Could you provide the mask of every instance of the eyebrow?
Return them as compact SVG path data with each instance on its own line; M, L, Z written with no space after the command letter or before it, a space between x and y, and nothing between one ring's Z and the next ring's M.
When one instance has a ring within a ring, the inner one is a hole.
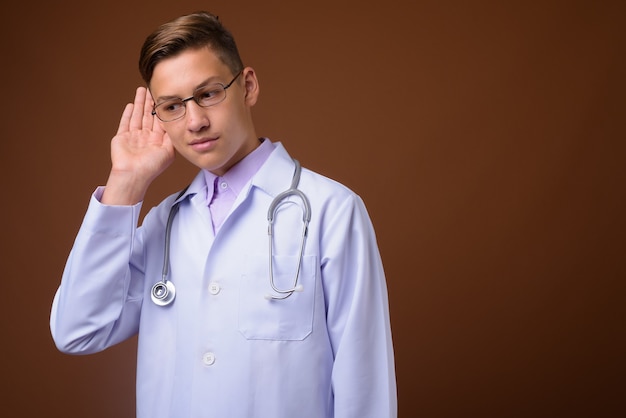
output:
M211 76L204 80L193 89L192 95L199 89L204 87L210 84L224 84L216 80L222 77L219 75ZM178 99L182 100L181 96L169 95L161 96L152 99L156 104L161 103L168 100Z

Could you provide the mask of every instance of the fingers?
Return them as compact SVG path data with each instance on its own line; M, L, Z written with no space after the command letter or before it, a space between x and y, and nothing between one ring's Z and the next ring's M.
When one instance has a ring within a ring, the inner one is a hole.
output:
M129 128L131 131L136 130L140 130L144 127L152 127L152 122L148 125L144 125L145 120L144 119L146 96L146 89L143 87L138 87L136 91L132 112L130 120Z
M155 122L155 118L152 114L153 107L154 103L151 94L145 88L144 91L145 96L143 110L143 127L146 128L153 129Z
M152 98L145 87L139 87L136 91L134 102L127 104L123 112L118 129L117 134L134 130L150 129L151 131L157 124L155 118L152 114L154 103Z
M129 126L131 117L133 110L133 105L132 103L128 103L125 108L121 117L120 122L118 129L117 134L118 135L129 130Z

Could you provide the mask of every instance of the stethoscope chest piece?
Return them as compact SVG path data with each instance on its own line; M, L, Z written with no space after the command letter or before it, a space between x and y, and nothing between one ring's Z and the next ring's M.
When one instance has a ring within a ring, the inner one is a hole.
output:
M168 304L172 303L175 297L175 287L171 281L159 281L152 286L151 293L151 299L156 305L163 306L170 305Z
M269 300L282 300L288 298L295 292L303 292L303 286L298 281L302 264L309 223L311 219L311 207L307 196L297 188L300 180L301 168L299 161L294 160L295 168L290 188L276 196L268 208L269 263L269 280L272 290L277 294L269 294L264 297ZM278 289L274 281L273 261L274 257L273 240L273 225L277 208L290 201L287 199L293 196L299 197L303 204L303 228L297 269L292 286L286 289ZM157 306L166 306L172 303L175 297L175 288L172 282L168 280L169 274L169 261L170 238L173 219L179 208L180 200L171 207L165 230L165 238L162 279L153 285L151 292L151 299ZM179 194L178 199L184 194L186 189Z

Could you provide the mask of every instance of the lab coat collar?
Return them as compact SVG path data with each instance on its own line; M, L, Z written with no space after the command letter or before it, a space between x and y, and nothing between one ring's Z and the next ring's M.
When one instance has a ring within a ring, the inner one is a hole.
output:
M251 185L260 189L271 196L275 197L282 192L286 190L290 187L295 168L295 164L283 145L279 142L275 142L276 148L270 155L265 163L252 178Z
M184 200L188 197L190 197L203 192L206 195L206 182L204 177L204 173L200 170L191 183L184 189L180 192L173 203L177 203Z

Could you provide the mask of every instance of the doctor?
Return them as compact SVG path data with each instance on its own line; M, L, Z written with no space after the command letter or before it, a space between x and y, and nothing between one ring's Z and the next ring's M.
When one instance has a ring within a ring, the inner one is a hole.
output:
M382 418L397 416L394 362L385 278L373 228L362 200L345 186L303 168L298 180L297 164L281 144L256 135L251 113L260 93L256 71L243 65L232 36L212 14L202 12L181 17L160 27L146 39L140 55L140 71L149 89L138 87L133 103L126 105L111 145L112 168L105 186L95 189L52 304L50 327L55 342L60 351L73 354L95 353L138 334L137 373L137 417L163 417ZM149 184L170 165L176 152L200 169L185 191L172 194L147 214L141 226L137 226L141 204ZM305 198L292 193L274 208L272 235L268 236L268 207L293 183ZM172 294L163 303L151 296L155 283L171 284ZM305 238L302 234L307 209L306 199L310 206L310 221Z

